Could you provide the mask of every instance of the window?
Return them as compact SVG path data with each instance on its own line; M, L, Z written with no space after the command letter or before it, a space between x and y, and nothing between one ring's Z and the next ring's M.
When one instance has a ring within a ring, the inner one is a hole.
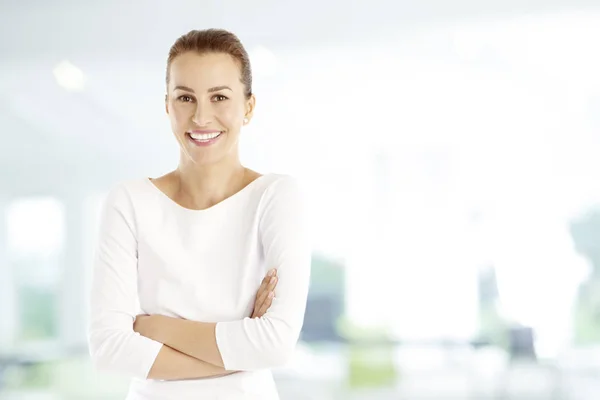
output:
M56 338L58 331L57 321L58 299L57 295L60 283L61 271L61 254L64 246L65 232L65 218L63 204L53 197L23 198L14 202L7 208L7 228L8 238L7 249L9 266L14 285L17 308L17 331L15 336L18 342L49 340Z

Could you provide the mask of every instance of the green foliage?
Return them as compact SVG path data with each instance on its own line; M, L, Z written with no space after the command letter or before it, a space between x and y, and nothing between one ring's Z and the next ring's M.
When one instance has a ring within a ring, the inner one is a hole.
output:
M20 312L19 314L21 331L18 338L23 341L51 338L57 336L57 301L55 293L48 289L44 289L36 287L20 286L18 294L19 298Z
M350 343L348 351L349 361L348 385L353 388L370 388L389 387L395 384L398 378L398 374L394 360L394 344L391 340L391 336L389 330L384 327L365 327L359 326L346 319L340 319L338 326L339 330L345 338L349 339Z

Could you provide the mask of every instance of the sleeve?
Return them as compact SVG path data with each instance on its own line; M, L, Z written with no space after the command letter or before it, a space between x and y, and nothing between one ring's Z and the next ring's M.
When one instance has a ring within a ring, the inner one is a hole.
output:
M89 351L94 365L98 369L121 373L131 377L146 378L163 344L140 335L133 331L133 323L138 311L137 276L137 244L132 204L128 193L122 185L111 190L104 203L100 219L100 228L94 261L90 301L90 322L88 330Z
M264 204L262 216L259 225L259 238L263 248L265 262L268 268L277 268L279 281L276 290L276 296L266 314L260 318L246 318L242 320L216 323L216 340L226 370L243 370L247 371L272 368L284 365L293 354L303 323L309 286L311 261L311 249L306 209L306 205L296 180L286 176L273 183L267 190L263 198Z

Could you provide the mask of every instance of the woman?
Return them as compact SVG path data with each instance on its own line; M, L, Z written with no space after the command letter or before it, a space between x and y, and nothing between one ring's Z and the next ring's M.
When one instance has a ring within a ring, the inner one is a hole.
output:
M277 393L270 369L285 364L292 354L302 326L309 283L310 249L303 205L297 183L289 176L277 174L260 174L241 165L238 152L240 130L251 121L255 105L248 55L236 36L225 30L192 31L179 38L170 50L167 66L167 92L165 104L173 132L180 145L180 161L177 169L159 178L134 180L122 183L111 190L104 205L92 287L89 338L90 352L96 367L127 374L133 378L127 400L167 399L278 399ZM268 267L275 267L277 273L267 274ZM275 283L278 296L272 297Z

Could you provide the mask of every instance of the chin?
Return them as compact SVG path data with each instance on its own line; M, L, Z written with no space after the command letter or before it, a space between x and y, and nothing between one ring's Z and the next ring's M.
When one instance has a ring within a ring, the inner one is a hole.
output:
M221 151L216 152L206 151L190 151L189 154L190 157L193 161L195 165L202 166L207 166L219 163L223 161L227 158L225 152Z

